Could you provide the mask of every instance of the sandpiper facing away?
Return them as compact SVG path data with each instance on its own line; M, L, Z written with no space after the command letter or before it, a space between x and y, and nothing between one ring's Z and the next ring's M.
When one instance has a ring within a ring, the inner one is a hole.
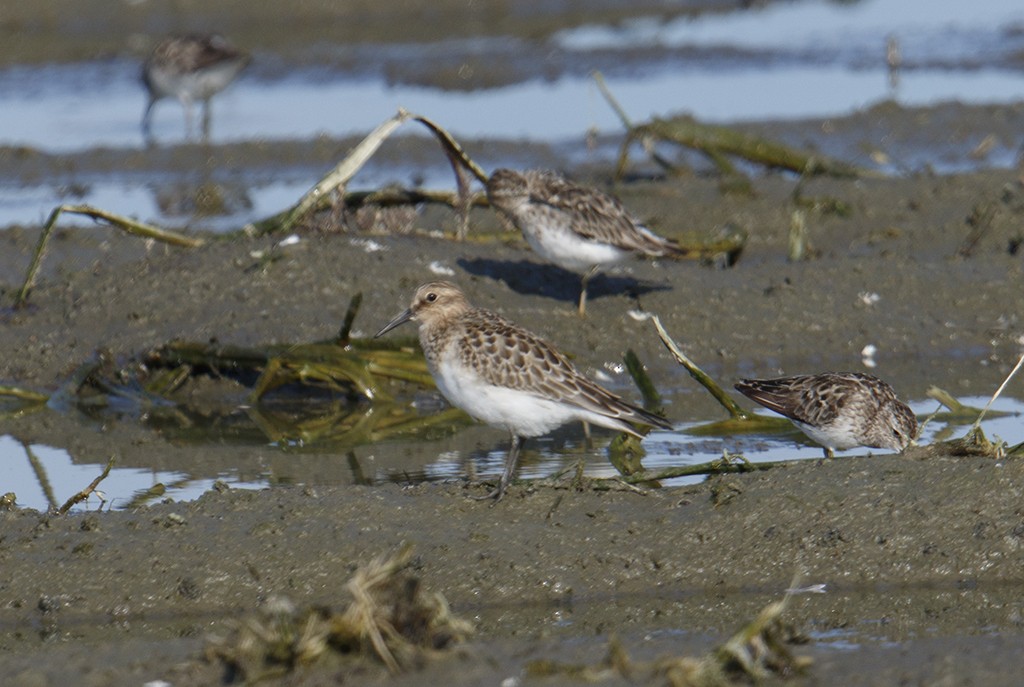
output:
M681 256L686 252L673 241L658 236L637 222L617 199L596 189L576 184L553 172L532 170L521 172L499 168L490 177L487 184L487 195L492 207L505 216L520 230L531 247L546 260L567 270L582 273L582 285L578 308L581 315L585 315L588 281L599 269L620 261L632 254L639 253L650 257Z
M794 376L763 380L751 379L739 381L734 387L754 401L788 418L811 439L824 447L826 457L834 457L834 451L862 446L903 451L916 437L918 427L915 415L909 407L898 399L890 385L874 376L861 373L823 373L814 375Z
M143 134L148 139L150 135L151 114L155 103L161 99L171 97L176 98L182 104L185 114L186 136L190 136L192 129L192 103L197 100L203 102L202 134L204 138L209 135L210 112L210 98L232 82L250 61L250 56L234 47L221 35L186 35L167 38L158 43L143 66L142 80L148 92L148 100L142 121Z
M628 403L581 375L565 357L544 340L493 312L472 306L456 285L440 281L421 285L416 291L409 308L393 319L377 333L378 337L409 320L418 321L420 342L432 375L440 391L453 404L479 420L510 433L511 443L499 484L487 496L500 500L511 480L524 439L544 434L567 422L579 420L642 437L630 422L669 429L672 425L663 418Z

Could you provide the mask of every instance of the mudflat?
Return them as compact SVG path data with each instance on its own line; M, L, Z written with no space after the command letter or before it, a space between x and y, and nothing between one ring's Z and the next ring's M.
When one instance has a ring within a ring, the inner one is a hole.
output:
M164 678L175 684L209 684L220 668L199 660L206 637L278 594L299 605L339 603L342 584L356 566L407 541L415 546L415 574L479 628L467 647L395 683L442 680L455 684L493 683L518 674L532 658L599 662L613 633L635 657L700 652L722 640L793 584L824 585L825 593L795 596L786 617L818 639L798 650L816 659L805 684L1014 683L1021 638L1024 463L924 447L906 453L803 463L763 472L723 476L689 487L635 491L564 482L518 484L497 506L468 499L485 488L469 483L216 490L194 502L58 517L20 509L0 514L2 660L9 684L133 684ZM627 344L637 350L660 386L687 384L649 327L627 313L638 307L658 314L689 355L725 383L741 375L858 367L863 345L875 344L879 371L904 397L920 398L932 383L959 395L991 393L1020 352L1021 186L1014 172L994 171L967 175L808 183L804 195L842 200L850 213L808 212L811 259L793 263L786 258L793 182L777 176L756 180L754 197L723 196L712 179L641 181L613 189L663 234L682 237L733 222L750 233L749 243L735 266L724 268L689 262L633 262L592 282L588 319L575 314L578 278L541 264L485 210L473 211L474 240L459 242L425 233L456 225L450 212L432 207L413 220L425 232L406 235L308 234L268 263L253 257L277 239L236 237L188 250L147 243L111 229L62 229L27 309L5 312L0 334L0 379L52 391L83 358L100 348L123 360L174 338L249 344L325 339L335 332L353 292L365 294L356 328L366 335L405 307L415 285L447 271L475 300L546 336L589 371L620 358ZM231 461L233 448L175 446L128 420L90 431L64 414L46 411L4 421L4 431L24 441L71 446L76 452L167 464ZM5 231L3 295L12 298L39 230ZM304 668L290 680L312 685L379 669L332 664ZM674 421L715 411L707 394L675 394L667 412ZM979 203L993 209L980 235L968 220ZM501 441L500 433L482 428L465 441Z
M389 677L381 664L337 657L301 667L280 679L282 684L512 684L534 660L597 665L615 636L635 660L707 652L794 586L819 590L791 596L784 617L812 639L793 650L815 661L794 683L812 685L1017 685L1024 634L1024 462L935 446L727 475L682 488L641 488L570 478L516 483L498 505L469 499L487 488L473 480L362 485L339 454L284 454L270 446L177 442L132 416L82 420L75 412L44 411L0 420L0 432L29 444L60 445L79 458L206 477L239 465L289 476L266 490L216 489L191 502L57 516L24 509L0 511L0 683L7 685L209 685L224 678L223 666L203 660L205 645L276 596L300 606L343 604L345 581L357 567L408 542L414 547L412 573L477 627L468 644L408 674ZM468 150L520 154L612 191L661 235L702 242L732 225L750 237L735 266L637 259L591 281L587 320L575 315L578 277L543 264L485 208L472 210L469 241L451 240L459 220L445 207L366 211L327 232L304 231L296 244L274 247L283 236L212 238L195 250L148 242L107 227L58 228L26 309L9 310L39 237L40 226L8 227L0 236L0 383L52 392L99 349L116 362L130 362L171 340L215 341L240 346L317 341L334 336L354 293L364 294L354 334L368 336L405 307L418 283L441 277L457 282L473 299L549 339L589 375L603 370L616 390L633 396L629 377L611 370L632 347L669 400L667 415L675 422L715 419L723 412L667 355L650 325L629 314L638 308L657 315L688 355L725 386L744 376L861 369L864 347L875 346L875 370L906 399L922 399L933 384L959 396L990 395L1016 363L1024 342L1020 303L1024 282L1024 189L1017 169L846 180L794 178L760 173L747 196L724 193L717 178L639 173L614 184L610 168L570 164L547 144L474 141ZM328 40L426 41L491 32L533 37L595 19L593 12L565 12L558 21L525 10L497 25L484 3L432 2L395 4L245 2L189 8L197 24L217 25L241 44L263 44L288 66L309 66L309 45ZM811 131L833 131L841 148L876 147L882 130L895 156L906 142L953 154L987 139L1017 140L1024 107L943 105L913 111L892 103L829 122L748 123L748 130L796 143ZM12 6L1 31L11 64L75 60L124 49L124 36L182 28L158 2L120 6L89 0L74 9L94 21L72 21L66 0ZM89 150L61 155L11 148L0 153L0 175L25 182L62 169L188 171L202 159L239 167L268 167L285 160L328 168L346 142L318 139L143 150ZM353 449L354 460L413 472L438 458L437 442L389 442ZM475 425L446 440L445 450L464 453L504 445L502 433ZM211 376L194 380L182 393L192 405L246 393ZM459 74L405 64L394 74L395 81L459 87ZM788 260L788 239L796 211L805 213L807 259ZM380 154L421 159L438 154L434 142L412 138ZM497 63L476 76L476 88L521 77ZM676 3L651 2L643 7L674 16ZM637 684L643 677L617 675L605 684ZM283 6L290 12L288 30L277 30ZM536 683L572 682L563 674ZM1021 396L1019 376L1006 393Z

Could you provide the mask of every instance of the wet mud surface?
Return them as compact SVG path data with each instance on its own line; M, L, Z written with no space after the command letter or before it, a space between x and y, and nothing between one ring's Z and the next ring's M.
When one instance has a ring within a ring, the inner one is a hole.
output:
M416 546L417 574L478 625L478 637L464 652L417 675L466 685L513 676L534 657L598 661L612 632L638 657L702 651L729 634L790 585L794 575L829 591L795 598L788 615L818 640L802 648L817 660L805 683L891 684L899 680L1012 683L1021 630L1024 463L937 454L925 447L907 455L853 458L713 479L692 487L637 493L534 484L518 486L496 507L467 499L484 487L462 485L291 487L209 494L196 502L59 518L28 511L4 513L0 545L4 663L12 684L58 684L83 673L91 684L132 684L160 677L177 684L206 684L218 669L196 661L206 636L276 593L300 603L331 603L354 566L407 540ZM993 390L1019 355L1021 258L1010 249L1020 236L1021 190L1014 172L962 176L809 183L804 194L842 199L853 209L848 217L810 213L812 259L796 264L785 259L793 182L779 177L758 180L754 199L721 195L714 180L635 182L615 190L668 236L737 221L752 237L738 264L728 269L683 262L635 262L593 281L588 320L575 316L576 278L541 265L518 239L463 242L424 236L308 235L264 267L252 255L274 239L234 238L189 251L147 244L108 229L62 231L28 310L5 312L0 337L0 378L50 390L98 347L123 360L174 338L244 344L325 339L334 334L354 291L365 293L356 329L370 333L403 307L415 285L447 267L476 300L544 334L591 372L621 358L627 336L660 386L687 384L650 329L626 313L639 306L658 314L691 356L718 378L858 367L863 345L876 344L879 370L905 397L920 398L931 383L963 395ZM91 433L60 413L44 412L5 422L5 431L26 442L42 441L149 465L226 462L261 449L174 446L132 422L112 422ZM36 231L5 232L4 297L12 297ZM978 202L993 205L992 221L967 258L956 255L972 231L967 219ZM679 422L714 407L706 394L677 394L668 415ZM433 207L414 221L423 228L454 228L452 214ZM472 226L481 236L502 229L494 218L480 210ZM474 428L467 441L501 442L494 430ZM313 670L296 680L316 684L335 676ZM611 381L628 394L628 378ZM881 296L869 306L860 294Z
M211 493L194 503L71 518L43 518L31 511L4 515L3 584L8 602L3 612L8 676L50 676L57 684L66 671L82 672L101 685L107 672L115 685L130 674L198 685L215 675L214 667L182 662L195 656L209 630L277 593L304 603L338 603L340 587L355 565L406 541L416 542L415 572L432 588L442 590L456 610L477 622L479 641L430 672L458 684L494 683L516 674L529 659L598 660L609 632L620 635L633 655L698 652L744 623L790 584L797 570L804 584L827 584L827 593L794 597L787 616L824 640L798 648L819 660L805 684L892 684L900 674L927 680L998 674L990 655L1017 649L1021 614L1019 563L1024 518L1019 511L1022 463L915 455L810 463L764 474L711 480L696 487L640 493L517 487L495 507L466 499L483 488L458 486L386 487ZM866 664L862 653L837 646L848 632L880 661ZM143 661L136 652L144 641L161 648ZM955 661L937 660L956 640ZM986 493L984 506L970 499L974 493ZM124 655L111 649L124 642Z
M357 566L408 541L415 546L414 573L478 626L470 644L410 675L389 678L379 665L329 662L294 673L285 684L499 684L536 659L597 663L614 633L635 659L704 652L733 633L792 585L825 585L825 592L793 596L785 616L812 638L797 650L816 661L796 685L1017 684L1024 625L1024 463L918 447L901 456L871 455L714 478L694 486L638 492L590 482L520 483L497 506L470 500L486 487L473 483L360 485L340 455L283 455L266 446L200 445L172 441L132 417L83 422L67 413L46 411L3 420L0 430L26 443L47 443L102 462L113 452L123 464L204 473L245 461L291 475L272 489L211 491L197 501L58 517L26 509L0 513L0 682L7 685L138 685L161 678L175 685L214 684L222 670L201 660L204 643L271 597L284 595L298 605L340 603L342 584ZM991 394L1016 362L1024 342L1020 303L1024 285L1024 191L1016 169L856 180L807 180L799 195L824 202L806 210L810 256L800 263L786 259L796 181L784 175L759 175L752 197L723 194L714 177L648 178L646 166L626 183L610 184L610 169L573 165L550 148L481 143L484 155L564 168L615 193L660 233L682 239L707 238L731 222L749 233L748 245L733 268L689 262L632 261L592 281L586 321L575 316L578 277L544 265L487 210L473 210L471 241L452 242L456 216L437 206L352 219L331 232L305 232L297 244L274 249L279 237L216 239L193 251L149 243L106 227L58 230L27 310L0 309L0 382L52 392L98 349L123 362L174 339L249 345L323 340L335 335L353 293L364 293L355 333L368 336L406 306L416 284L441 276L460 283L475 303L499 312L551 340L589 374L608 369L632 346L660 388L673 390L667 414L674 422L721 417L718 407L670 360L650 326L628 315L635 308L657 313L687 354L725 385L740 377L861 368L864 346L877 346L875 370L905 398L921 399L933 383L959 396ZM884 118L893 148L927 135L935 148L973 146L991 134L1010 141L1019 109L950 106L926 110L886 109L841 120L760 127L769 135L799 140L800 128L839 131L846 146ZM248 168L280 161L330 165L345 143L305 142L217 148L210 154L243 158ZM12 303L41 230L29 225L0 232L0 302ZM100 169L190 168L204 151L183 146L154 159L131 151L83 152L75 163ZM437 458L436 444L360 447L355 458L409 471ZM475 425L456 434L448 451L505 445L502 433ZM67 60L109 39L83 23L70 33ZM192 401L245 393L211 379L185 389ZM32 174L54 174L60 163L39 155L27 163ZM433 143L413 140L398 155L437 154ZM37 44L11 42L16 60L31 60ZM619 373L606 384L632 396L629 377ZM245 23L224 27L243 43ZM837 200L848 213L823 210ZM27 173L8 156L0 164ZM1021 397L1019 377L1007 393ZM335 486L317 483L328 472Z

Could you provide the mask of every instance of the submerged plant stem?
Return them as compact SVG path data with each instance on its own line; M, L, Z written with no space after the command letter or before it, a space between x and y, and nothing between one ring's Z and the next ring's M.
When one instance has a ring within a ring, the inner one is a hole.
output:
M716 460L693 465L677 466L655 471L646 470L642 472L622 476L617 479L628 484L635 484L653 481L659 481L681 477L701 475L712 475L754 472L789 466L799 462L806 462L806 459L795 459L776 461L756 462L740 461L736 462L717 459Z

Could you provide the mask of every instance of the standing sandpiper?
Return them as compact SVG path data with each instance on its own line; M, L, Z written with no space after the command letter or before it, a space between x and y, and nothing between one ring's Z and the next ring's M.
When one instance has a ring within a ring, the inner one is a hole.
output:
M571 363L552 346L537 336L490 311L472 306L456 285L439 280L421 285L416 291L409 308L397 316L377 333L378 337L409 320L418 321L420 342L431 373L441 393L453 404L481 421L511 433L511 444L498 485L486 498L501 499L512 477L524 439L544 434L567 422L579 420L642 437L629 423L637 423L668 429L672 426L667 420L628 403L579 374Z
M585 315L588 281L600 268L619 262L631 254L640 253L650 257L681 256L687 252L671 240L658 236L637 222L617 199L593 188L578 185L553 172L532 170L521 172L498 168L487 181L487 195L491 206L508 218L520 230L531 247L546 260L567 270L583 273L578 309L581 316Z
M843 450L859 446L903 451L916 437L918 427L915 415L909 407L898 399L890 385L874 376L861 373L824 373L815 375L795 376L761 380L752 379L739 381L734 387L754 401L788 418L805 434L823 447L826 458L834 457L834 449Z
M197 100L203 102L202 135L208 138L210 118L210 98L230 84L250 61L250 55L235 48L221 35L209 35L189 35L166 38L157 45L143 66L142 79L148 91L148 100L142 121L143 134L149 140L151 112L156 102L164 97L174 97L180 101L185 111L186 136L192 135L192 103Z

